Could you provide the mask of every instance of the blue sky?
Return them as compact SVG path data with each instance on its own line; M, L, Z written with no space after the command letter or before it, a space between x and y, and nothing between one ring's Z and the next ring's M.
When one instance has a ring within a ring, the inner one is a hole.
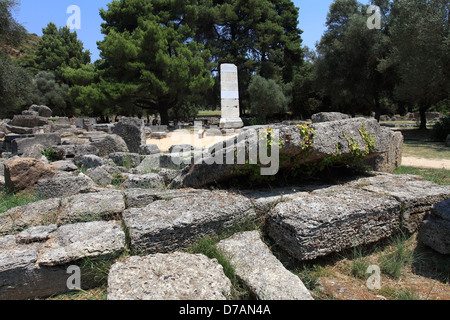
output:
M111 0L20 0L20 5L17 10L15 15L18 21L31 33L42 35L42 29L50 22L54 22L58 27L66 25L67 21L71 14L67 14L67 8L71 5L76 5L80 7L81 11L81 29L76 32L83 43L85 48L90 50L92 62L99 58L99 52L97 48L96 42L102 40L103 37L100 31L100 25L102 21L99 15L99 9L107 7ZM300 8L299 15L299 26L304 32L302 36L303 44L311 48L315 48L315 43L319 41L325 29L325 22L329 7L333 0L293 0L294 4ZM369 3L369 0L359 0L363 3Z

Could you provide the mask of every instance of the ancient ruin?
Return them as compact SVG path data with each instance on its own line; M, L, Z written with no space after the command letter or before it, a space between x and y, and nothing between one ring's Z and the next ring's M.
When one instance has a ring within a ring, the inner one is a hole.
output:
M85 269L83 261L100 258L111 262L108 284L108 299L226 299L230 293L230 283L218 261L186 251L199 239L217 235L223 231L250 220L262 221L263 229L239 233L218 243L217 249L229 256L238 276L259 299L310 300L312 296L301 281L281 264L261 239L271 239L297 261L308 261L363 244L375 243L401 231L411 233L421 230L420 237L425 244L444 254L448 254L448 204L450 189L424 180L417 176L391 174L400 165L403 141L402 135L378 124L374 119L323 113L314 117L314 123L282 124L248 127L232 138L201 150L189 145L174 145L169 152L161 152L157 146L146 144L152 130L140 119L124 118L106 128L90 123L79 128L72 119L42 117L47 108L34 106L12 120L2 122L0 128L5 134L1 143L0 182L7 192L31 191L39 196L39 201L13 208L0 214L0 299L23 299L44 298L71 290L69 268L81 267L81 287L87 289L97 286L96 279ZM348 175L339 183L302 180L310 171L341 167L366 166L366 172ZM272 165L261 157L275 142L279 161L276 176L260 176L260 170ZM287 177L292 177L287 184L264 189L265 179ZM120 262L115 261L129 243L132 256ZM245 181L259 181L259 188L249 188ZM225 112L225 119L235 119L237 114ZM244 162L239 162L239 154L244 155ZM144 275L148 281L140 282Z

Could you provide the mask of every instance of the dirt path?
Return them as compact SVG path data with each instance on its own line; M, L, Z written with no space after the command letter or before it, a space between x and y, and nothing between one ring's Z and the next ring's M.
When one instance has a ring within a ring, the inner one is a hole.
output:
M441 169L445 169L450 170L450 160L442 159L428 159L412 157L403 157L402 160L402 165L405 166L417 167L424 168Z

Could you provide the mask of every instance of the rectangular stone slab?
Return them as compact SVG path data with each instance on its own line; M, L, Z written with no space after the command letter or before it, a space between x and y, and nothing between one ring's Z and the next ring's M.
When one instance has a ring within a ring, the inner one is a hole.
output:
M402 228L408 232L413 233L417 231L426 214L430 213L432 205L440 202L446 199L450 198L450 186L441 186L429 181L423 181L421 177L409 175L397 175L381 174L376 176L359 180L357 183L353 183L354 186L363 190L392 197L402 204Z
M19 234L0 237L0 300L20 300L42 298L64 293L69 291L67 284L73 273L68 273L68 266L81 266L80 261L84 258L97 258L106 259L114 257L125 248L125 234L121 228L120 222L113 221L109 222L103 221L69 225L58 228L54 225L47 227L43 226L33 227ZM81 288L87 290L98 285L93 273L80 270Z
M267 229L269 236L273 239L285 250L299 260L310 260L362 244L372 243L392 235L399 229L400 221L401 203L390 197L377 195L371 192L340 186L336 186L315 191L308 195L299 197L294 200L278 204L269 214L267 221Z
M183 197L179 197L175 199L155 201L144 208L134 208L126 210L123 214L123 218L130 235L132 248L139 253L167 253L188 248L197 239L215 235L223 229L257 215L250 200L242 196L220 191L206 191L196 194L188 193Z
M263 300L313 300L312 296L299 278L285 268L282 264L272 253L265 243L261 239L258 231L237 233L230 238L220 241L217 246L223 253L229 257L238 277L248 286L258 299Z

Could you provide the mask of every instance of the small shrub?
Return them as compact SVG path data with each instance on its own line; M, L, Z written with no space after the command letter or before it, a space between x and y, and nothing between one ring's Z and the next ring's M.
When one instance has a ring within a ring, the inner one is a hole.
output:
M52 148L47 148L41 152L50 162L54 162L59 160L59 157L57 151Z
M433 127L431 134L432 138L436 141L445 142L448 135L450 135L450 113L444 117L439 120Z
M119 186L123 183L125 182L126 178L126 177L120 174L114 174L111 183L114 186Z

